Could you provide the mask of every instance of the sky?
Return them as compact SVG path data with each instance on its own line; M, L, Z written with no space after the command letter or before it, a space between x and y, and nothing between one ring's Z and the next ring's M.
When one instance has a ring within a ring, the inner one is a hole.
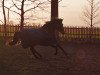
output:
M59 11L59 17L64 18L64 22L63 22L65 26L90 26L88 25L81 19L83 12L85 8L85 6L88 6L88 4L87 0L61 0L63 1L59 4L62 5L67 6L65 7L60 7L59 9L60 13ZM100 1L100 0L96 0L96 1ZM100 19L100 15L99 18L97 19ZM98 26L100 25L95 25Z
M59 17L63 18L64 20L63 24L64 23L66 26L70 26L68 25L73 26L83 26L84 24L82 20L80 19L81 13L82 15L83 8L86 3L85 4L86 0L63 0L60 4L60 5L64 5L66 7L60 7L59 10Z
M87 26L81 19L80 17L82 16L82 12L85 5L87 5L87 1L85 0L62 0L59 4L59 18L63 18L64 19L63 22L64 26ZM39 16L46 18L44 17L48 18L44 20L42 18L41 22L40 20L37 21L41 23L42 21L42 23L46 21L50 20L50 9L46 10L49 11L45 13L43 12L42 11L37 13L36 15L41 15ZM17 16L13 13L9 14L12 16L9 16L13 19L13 18L17 18ZM9 6L10 3L5 4ZM13 20L16 21L16 22L19 20L15 19L17 20ZM3 17L0 18L1 20L2 18Z

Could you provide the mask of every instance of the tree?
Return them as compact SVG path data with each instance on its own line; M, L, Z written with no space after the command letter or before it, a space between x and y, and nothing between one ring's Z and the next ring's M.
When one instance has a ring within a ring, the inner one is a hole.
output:
M99 4L100 4L99 0L87 0L88 4L88 6L85 6L85 8L83 12L83 16L82 20L90 26L89 35L90 33L89 37L90 35L90 39L92 39L93 33L93 28L95 25L100 23L100 20L98 19L100 11L99 13L99 9L100 7Z
M6 34L6 18L5 7L4 8L5 4L5 0L2 0L2 7L4 19L4 30Z
M60 1L63 1L61 0L51 0L51 21L52 20L59 17L58 13L59 14L58 6L60 5L58 5ZM50 3L50 0L48 0L49 1Z
M94 25L95 27L95 25L100 23L100 20L96 19L99 17L99 8L100 8L99 4L100 4L99 0L87 0L88 4L89 5L85 6L85 8L83 12L82 20L86 23L87 23L92 29Z
M6 18L7 21L8 26L9 25L10 13L10 9L15 5L13 5L9 7L4 6L7 10L7 20Z
M12 0L13 3L14 5L17 8L17 10L21 12L13 11L13 12L17 13L20 16L20 29L22 29L24 25L25 13L26 13L32 10L38 8L41 5L45 3L38 0L17 0L15 1L15 0L14 1ZM29 8L28 9L25 9L26 6L29 6L31 4L32 6ZM28 5L27 3L29 3ZM28 1L26 2L26 1ZM17 3L19 3L17 4ZM21 4L19 5L19 4ZM16 3L15 2L16 2ZM33 6L33 7L32 7Z

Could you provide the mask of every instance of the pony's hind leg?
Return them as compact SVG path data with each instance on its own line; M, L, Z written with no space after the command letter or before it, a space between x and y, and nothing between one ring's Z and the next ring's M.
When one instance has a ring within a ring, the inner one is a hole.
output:
M68 57L68 55L64 50L59 44L57 44L57 48L58 46L67 57Z
M41 58L42 56L33 48L35 47L30 47L30 49L33 54L35 58Z
M56 51L55 51L54 55L57 55L58 54L58 50L57 46L53 46L53 44L51 47L55 48Z

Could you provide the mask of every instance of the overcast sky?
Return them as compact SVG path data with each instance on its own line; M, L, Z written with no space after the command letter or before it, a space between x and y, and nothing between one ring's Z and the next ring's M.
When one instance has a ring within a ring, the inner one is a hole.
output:
M87 25L82 21L80 17L82 17L82 12L84 9L84 7L88 5L87 0L63 0L61 3L61 5L65 5L67 6L62 8L62 7L59 8L60 10L59 16L60 14L59 18L60 17L64 18L64 24L67 26L89 26ZM100 0L96 0L96 1L100 1ZM100 17L98 18L99 20L100 18Z
M63 18L65 20L63 22L65 26L88 26L79 18L81 17L84 6L87 5L87 1L85 0L61 0L63 1L59 3L59 18ZM45 16L43 12L40 12L36 14L40 14L42 17L46 17L49 18L45 20L50 20L50 12L46 13L46 14ZM12 16L10 17L14 16L15 19L16 17L13 13L11 14ZM5 4L9 6L11 4L9 3ZM2 18L3 17L0 18L1 20Z

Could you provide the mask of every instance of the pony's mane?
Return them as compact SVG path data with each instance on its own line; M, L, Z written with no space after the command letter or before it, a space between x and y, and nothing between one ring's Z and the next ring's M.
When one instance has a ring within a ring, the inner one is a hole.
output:
M46 24L50 23L52 21L46 21Z
M50 25L55 22L62 22L62 19L55 19L51 21L47 21L44 25L45 26L46 25Z
M52 21L51 23L51 21L47 21L43 26L42 28L46 28L50 26L51 26Z
M40 29L44 31L46 30L46 31L50 30L48 31L56 30L54 29L58 26L56 25L60 25L58 23L62 22L62 19L55 19L51 21L47 21Z
M43 25L50 25L52 22L53 21L48 21Z

